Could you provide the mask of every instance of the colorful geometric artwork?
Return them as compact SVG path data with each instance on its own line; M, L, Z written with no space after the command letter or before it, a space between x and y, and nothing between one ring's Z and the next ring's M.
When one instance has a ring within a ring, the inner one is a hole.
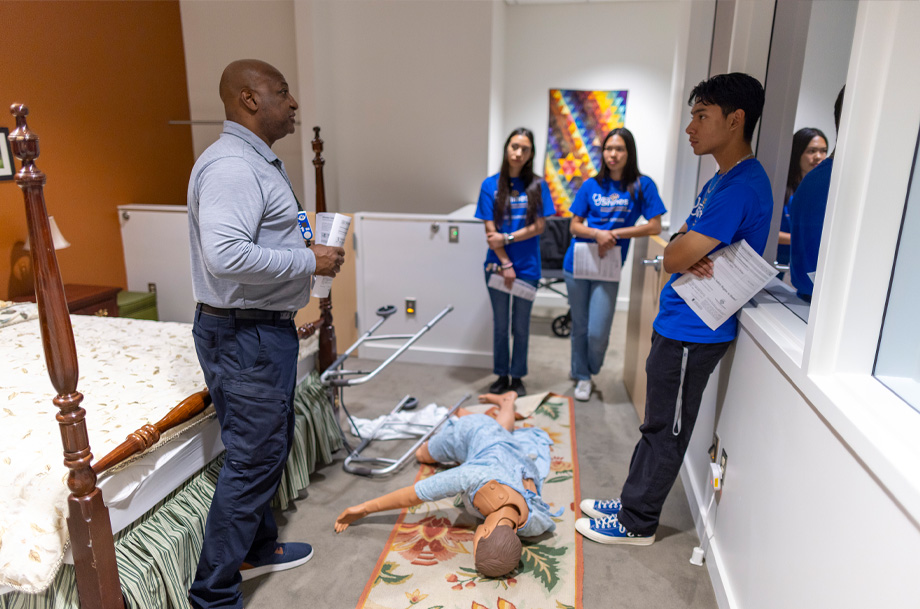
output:
M588 91L551 89L549 93L550 113L544 175L552 195L557 215L570 216L569 207L582 183L597 174L602 162L601 146L604 138L609 131L624 125L628 91Z

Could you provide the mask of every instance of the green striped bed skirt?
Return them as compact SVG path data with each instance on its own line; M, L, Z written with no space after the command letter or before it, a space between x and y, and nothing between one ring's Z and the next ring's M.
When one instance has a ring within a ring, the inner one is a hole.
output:
M136 522L116 535L115 545L121 587L129 609L188 609L187 593L197 566L207 515L223 459L222 454L187 481ZM295 420L294 443L278 491L271 505L285 510L309 483L309 475L320 464L332 463L334 452L344 446L325 390L320 383L318 374L314 372L297 387L294 400ZM32 594L13 592L0 596L0 609L79 609L79 603L73 565L63 565L57 574L53 584L42 593Z

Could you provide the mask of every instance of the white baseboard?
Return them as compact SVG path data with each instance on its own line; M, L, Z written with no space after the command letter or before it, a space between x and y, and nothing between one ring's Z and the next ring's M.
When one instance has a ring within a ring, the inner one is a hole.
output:
M722 609L735 609L739 607L730 588L730 584L725 577L724 561L720 551L718 535L713 535L707 547L704 562L710 577L718 607ZM696 481L702 478L691 473L690 468L690 461L685 457L680 473L681 478L699 539L703 540L707 537L706 524L701 516L702 510L708 505L711 491L709 487L700 489ZM712 508L717 510L717 506L713 504Z
M420 346L412 346L396 360L403 363L414 363L453 366L462 366L478 368L491 369L493 365L493 354L489 352L478 352ZM376 343L361 345L358 351L360 357L375 360L384 360L393 354L399 347Z

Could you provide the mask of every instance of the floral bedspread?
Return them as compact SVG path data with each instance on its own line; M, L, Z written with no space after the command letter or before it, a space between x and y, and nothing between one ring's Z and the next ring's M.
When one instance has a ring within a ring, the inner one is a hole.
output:
M0 583L33 593L49 586L62 560L68 537L66 522L68 491L59 428L55 419L58 410L51 401L55 395L45 364L36 305L14 305L0 303L0 453L0 540ZM79 366L78 390L83 394L90 445L96 458L108 453L143 424L159 420L183 398L206 387L195 353L190 324L87 316L72 316Z

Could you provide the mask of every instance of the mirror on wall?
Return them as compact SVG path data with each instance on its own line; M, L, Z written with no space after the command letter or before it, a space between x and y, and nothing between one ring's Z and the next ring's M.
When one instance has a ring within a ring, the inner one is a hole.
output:
M858 3L840 3L812 2L798 99L795 108L794 135L788 166L776 257L776 266L781 272L779 277L785 285L772 287L767 290L807 323L817 270L817 259L821 241L837 133L835 122L835 104L846 79L855 26Z
M917 183L918 175L918 155L915 151L913 168L901 228L894 268L892 274L887 305L873 375L916 410L920 411L920 327L915 320L915 304L920 296L920 284L916 279L916 262L920 257L920 240L911 237L920 229L920 187Z

